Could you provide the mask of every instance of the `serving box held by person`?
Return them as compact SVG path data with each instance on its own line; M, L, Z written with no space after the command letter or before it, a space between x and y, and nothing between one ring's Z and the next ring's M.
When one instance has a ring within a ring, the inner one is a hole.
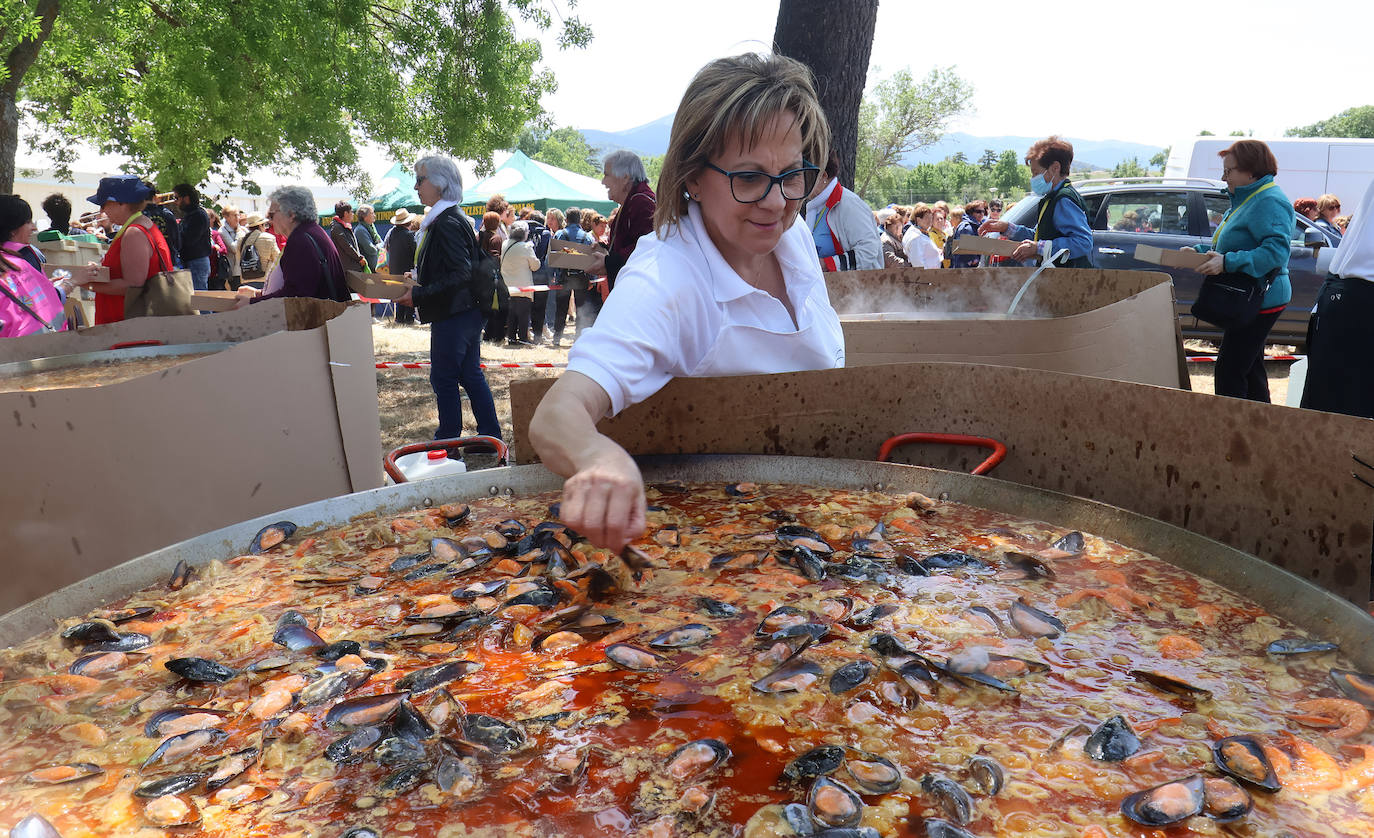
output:
M1033 193L1040 197L1036 227L1027 227L1000 220L983 222L977 234L1000 233L1010 240L1023 242L1011 256L1014 261L1023 261L1039 255L1043 259L1048 259L1061 250L1068 251L1053 264L1063 267L1091 268L1092 232L1086 216L1086 204L1068 180L1073 157L1073 146L1055 135L1032 144L1025 159L1032 172L1030 185Z
M597 323L573 345L567 370L541 402L531 423L531 441L546 465L566 479L560 517L598 545L618 549L644 531L645 501L641 475L630 454L596 429L596 422L652 395L674 377L740 375L843 367L844 349L839 317L830 305L810 229L798 213L820 172L810 161L827 159L829 131L807 68L786 57L749 54L711 62L696 75L678 106L658 187L653 236L642 239L625 265Z

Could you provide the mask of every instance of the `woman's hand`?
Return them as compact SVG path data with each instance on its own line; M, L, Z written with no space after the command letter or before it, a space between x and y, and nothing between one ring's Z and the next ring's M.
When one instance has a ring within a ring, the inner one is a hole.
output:
M978 235L982 236L992 232L1003 233L1009 229L1009 222L1002 220L987 220L978 229Z
M1213 252L1209 254L1209 259L1197 268L1198 273L1208 276L1213 276L1221 274L1225 272L1225 254L1218 252Z
M588 538L594 545L618 552L628 543L642 535L645 529L646 505L642 477L632 458L620 446L601 436L604 442L592 465L575 473L565 481L560 510L560 519L578 533Z
M87 264L79 273L75 273L72 279L75 284L80 285L88 285L98 280L101 266L97 263L92 261Z
M400 297L395 299L394 301L397 305L414 306L413 302L412 289L408 287L404 294Z
M244 285L239 288L237 292L238 296L232 310L238 310L248 306L251 302L259 293L257 290L249 286Z

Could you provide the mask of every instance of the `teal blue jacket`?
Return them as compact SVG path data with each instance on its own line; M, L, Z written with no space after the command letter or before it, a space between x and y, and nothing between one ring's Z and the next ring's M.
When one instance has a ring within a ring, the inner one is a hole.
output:
M1237 190L1231 196L1232 208L1226 214L1216 248L1225 254L1225 271L1262 277L1275 268L1280 268L1262 302L1262 309L1272 309L1287 305L1292 298L1288 272L1291 239L1295 230L1295 212L1289 200L1278 186L1264 191L1239 210L1247 198L1273 180L1273 176L1267 175ZM1196 247L1199 252L1208 252L1213 248L1209 243Z

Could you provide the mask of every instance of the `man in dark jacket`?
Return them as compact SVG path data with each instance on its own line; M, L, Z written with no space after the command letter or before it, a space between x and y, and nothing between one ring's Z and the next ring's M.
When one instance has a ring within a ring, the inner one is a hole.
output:
M354 215L352 205L346 201L338 201L335 206L335 217L329 228L329 235L334 244L345 270L368 271L366 259L359 252L352 226Z
M609 289L613 290L617 275L629 258L639 239L653 231L653 219L656 209L656 197L648 182L648 178L641 160L633 151L619 150L608 155L604 162L602 183L606 186L609 198L620 205L610 232L609 251L604 258L604 269ZM592 273L603 273L594 267Z
M175 217L166 207L158 204L155 199L149 201L142 212L148 218L158 227L167 243L175 267L179 268L184 267L180 251L181 247L180 228ZM155 185L145 180L143 185L150 190L156 197L157 193Z
M199 192L191 185L184 183L174 186L177 207L182 216L180 226L182 264L191 273L194 289L207 290L210 271L210 256L212 251L208 215L201 205Z
M415 189L421 201L431 208L421 223L414 274L417 285L396 301L400 305L415 305L420 321L431 325L431 386L436 396L439 418L436 440L463 436L461 390L467 392L478 434L500 438L502 434L492 394L481 367L480 348L485 312L478 301L491 299L495 279L492 275L479 276L474 268L484 264L473 229L461 211L462 183L457 163L447 156L430 156L417 161Z

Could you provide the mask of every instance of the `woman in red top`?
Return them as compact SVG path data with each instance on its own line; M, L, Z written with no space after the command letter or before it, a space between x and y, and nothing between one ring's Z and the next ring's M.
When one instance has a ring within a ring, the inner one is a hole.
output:
M109 269L110 282L95 285L95 325L124 320L124 289L143 286L148 277L173 268L170 250L161 232L141 211L154 194L135 174L101 178L97 194L87 199L100 207L113 223L120 226L120 232L111 243L101 264ZM85 285L94 280L97 266L92 265L88 268Z

